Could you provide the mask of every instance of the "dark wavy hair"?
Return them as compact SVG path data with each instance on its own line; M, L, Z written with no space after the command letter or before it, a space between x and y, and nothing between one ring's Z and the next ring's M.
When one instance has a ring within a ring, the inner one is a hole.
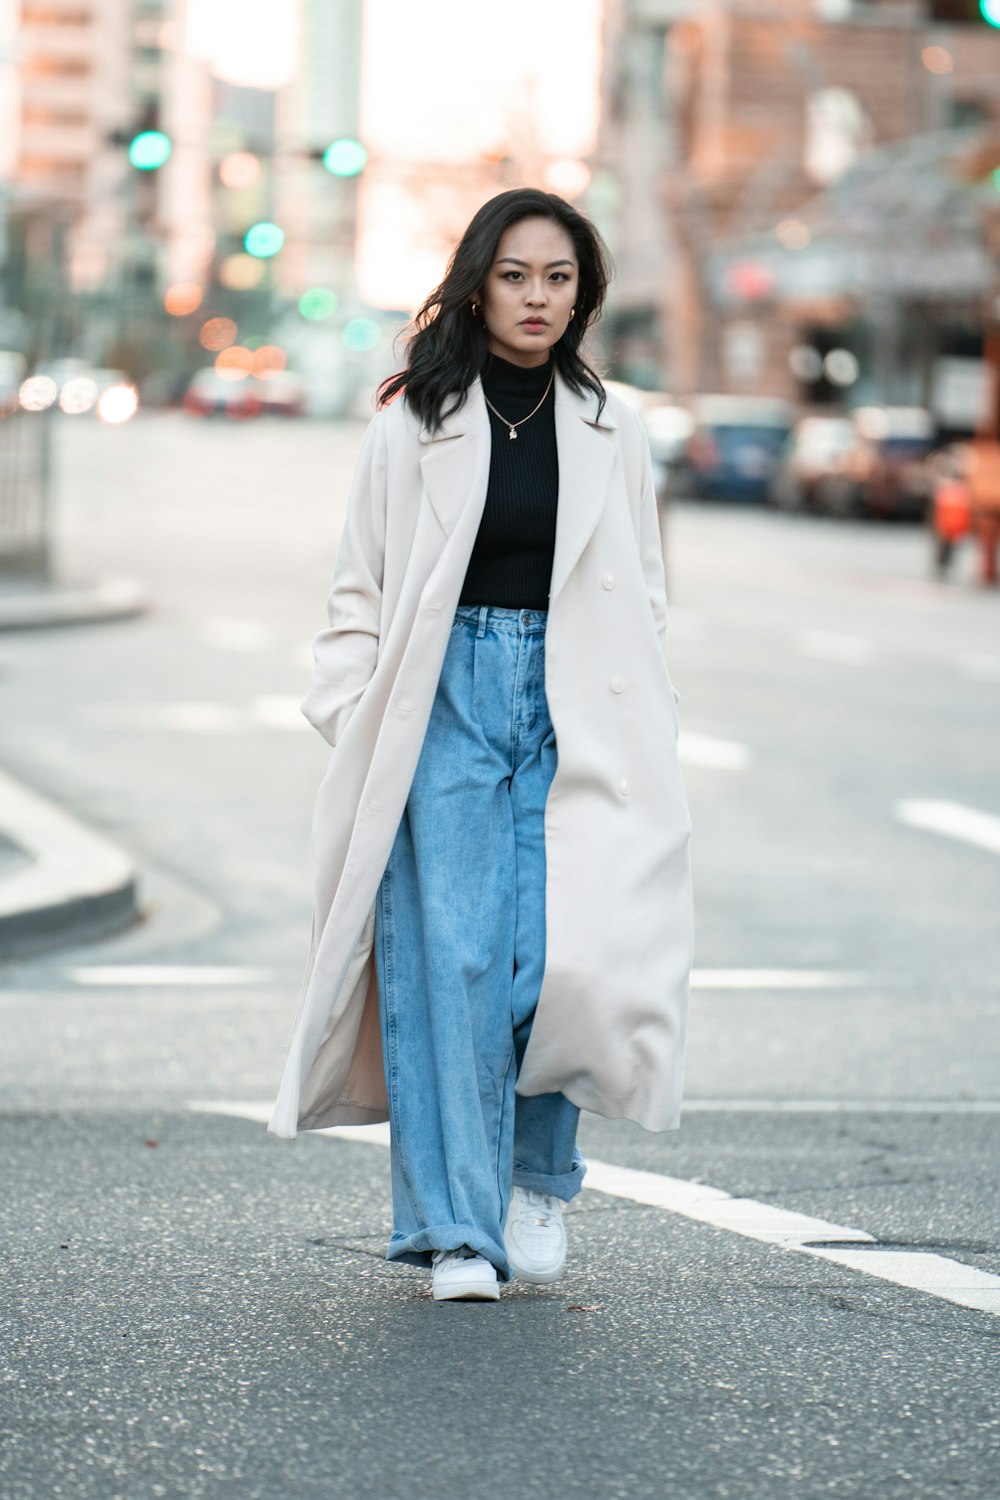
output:
M599 318L613 270L611 256L599 233L586 217L560 196L528 187L505 191L489 199L475 214L452 253L442 282L430 293L412 320L416 330L408 339L406 368L382 381L376 393L376 408L382 408L403 391L408 405L432 431L464 404L469 386L484 367L489 352L487 327L472 314L471 299L480 295L506 228L524 219L543 217L561 226L569 236L577 259L579 282L575 316L553 348L553 361L566 382L579 393L586 387L599 397L599 416L607 400L599 377L580 356L579 348L587 328ZM459 398L445 413L440 410L447 395L458 390Z

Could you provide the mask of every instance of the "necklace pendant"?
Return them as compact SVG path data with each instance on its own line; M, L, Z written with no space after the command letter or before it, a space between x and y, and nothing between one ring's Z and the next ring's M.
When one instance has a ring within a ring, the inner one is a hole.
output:
M512 441L517 438L517 434L515 429L512 425L509 432L509 437Z

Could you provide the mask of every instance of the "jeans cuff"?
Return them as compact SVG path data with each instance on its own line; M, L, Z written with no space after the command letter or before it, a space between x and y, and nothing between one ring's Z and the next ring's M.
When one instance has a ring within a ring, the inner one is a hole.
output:
M515 1161L512 1180L514 1185L527 1189L533 1189L556 1197L564 1202L568 1202L581 1190L587 1166L582 1158L578 1156L570 1170L562 1174L548 1174L531 1171Z
M392 1233L385 1258L416 1266L430 1267L432 1251L460 1249L464 1244L494 1265L501 1281L505 1283L512 1278L512 1269L504 1249L471 1225L447 1223L420 1230L410 1235Z

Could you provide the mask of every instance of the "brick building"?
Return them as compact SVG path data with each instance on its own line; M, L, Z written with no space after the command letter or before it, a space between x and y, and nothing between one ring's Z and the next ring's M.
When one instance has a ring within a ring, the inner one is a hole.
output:
M911 347L913 301L947 344L980 330L991 274L982 217L974 210L975 180L954 167L1000 123L1000 32L985 26L935 24L928 5L911 0L771 0L721 0L693 5L676 0L609 0L605 36L604 125L596 170L609 172L620 161L619 244L618 335L625 375L678 390L723 389L802 395L788 356L803 340L857 345L866 398L887 399L878 384L891 376L891 399L919 399L932 349ZM862 177L859 191L867 216L862 234L855 193L851 234L839 235L837 209L855 162L882 161L882 177ZM912 241L905 271L887 255L904 223Z

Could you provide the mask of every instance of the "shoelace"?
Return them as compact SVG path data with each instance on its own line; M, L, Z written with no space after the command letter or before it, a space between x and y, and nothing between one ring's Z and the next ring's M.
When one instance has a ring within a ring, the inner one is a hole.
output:
M439 1250L432 1252L432 1265L436 1267L452 1260L457 1261L475 1257L477 1253L466 1245L457 1249L445 1251Z
M524 1191L518 1216L518 1225L529 1232L550 1229L556 1225L561 1211L557 1199L538 1190L529 1189Z

